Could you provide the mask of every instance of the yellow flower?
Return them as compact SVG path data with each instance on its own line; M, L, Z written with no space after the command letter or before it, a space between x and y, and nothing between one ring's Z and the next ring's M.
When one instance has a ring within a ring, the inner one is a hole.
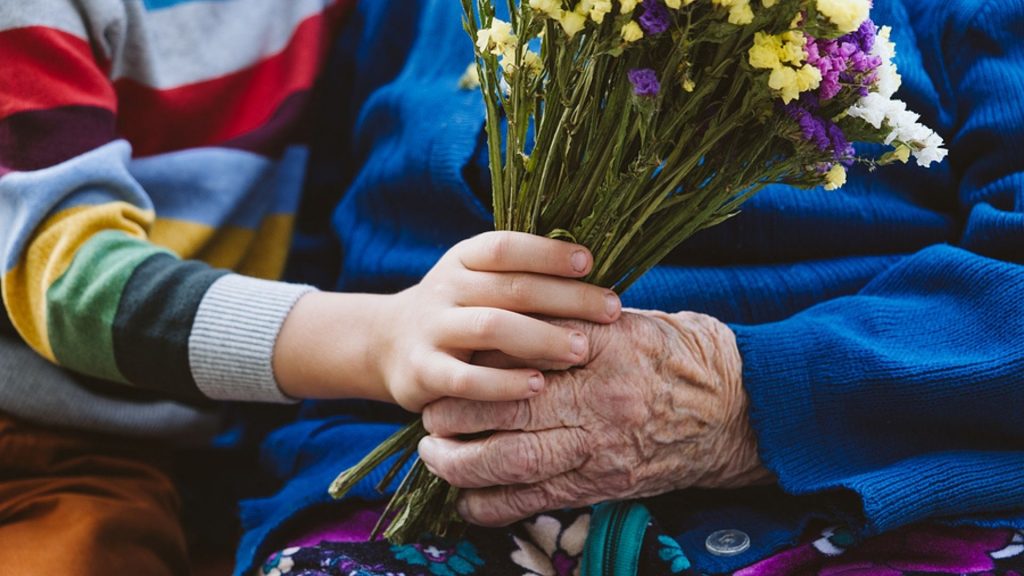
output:
M762 5L766 8L770 8L776 5L778 1L779 0L762 0Z
M692 93L695 88L695 84L693 80L689 78L685 78L682 85L683 90L688 93Z
M524 57L523 67L534 77L539 76L543 71L543 62L539 54L535 52L527 50Z
M571 38L577 33L584 28L586 21L586 16L574 11L564 11L559 19L560 24L567 35Z
M817 10L824 15L844 34L856 31L868 17L871 5L870 0L817 0Z
M603 23L605 16L612 12L613 8L611 0L581 0L576 9L577 12L588 15L595 23L599 24Z
M512 33L512 27L510 23L494 18L491 28L483 28L477 31L477 47L481 53L486 52L497 55L507 51L515 44L517 40L516 36Z
M817 89L820 85L822 78L821 72L817 67L810 64L806 64L797 71L797 76L796 80L797 88L801 93Z
M620 11L622 14L626 14L632 12L635 8L639 0L621 0L620 5L621 3Z
M679 9L681 6L681 0L665 0L665 2L666 6L672 9Z
M530 0L529 5L533 10L547 14L547 16L558 19L563 11L561 7L561 0Z
M781 61L797 65L801 64L806 57L805 47L806 41L803 32L791 30L782 34L781 39L783 43L780 51L779 58Z
M621 36L625 42L630 43L637 41L644 37L644 34L640 26L634 21L630 21L621 29Z
M775 69L782 65L779 56L782 49L782 44L781 40L778 36L766 34L762 32L755 32L754 44L748 51L749 62L752 67L763 69Z
M845 168L843 165L836 163L825 176L825 190L835 190L840 188L847 183L847 173Z
M727 8L729 8L729 15L728 19L729 23L736 25L745 25L753 22L753 14L749 0L712 0L713 4Z
M516 52L514 47L503 54L501 64L504 71L510 78L518 73L519 68L523 70L531 77L535 78L542 74L543 70L543 63L538 53L526 49L523 53L521 63L519 67L515 65L516 59Z
M730 12L728 21L732 24L740 26L750 24L753 20L753 13L748 0L744 0L741 2L738 1L730 8Z
M781 66L772 70L769 79L769 87L779 92L783 102L787 104L798 98L800 92L798 74L796 70L787 66Z
M779 35L770 35L760 32L755 33L753 45L748 51L748 61L753 68L771 70L769 77L769 86L780 93L780 97L787 103L799 97L799 93L817 89L822 79L820 71L817 67L805 63L806 55L804 47L806 40L801 31L789 31Z

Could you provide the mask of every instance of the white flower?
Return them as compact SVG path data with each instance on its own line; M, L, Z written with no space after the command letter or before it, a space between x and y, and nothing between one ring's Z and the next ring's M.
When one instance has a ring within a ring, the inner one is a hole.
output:
M468 65L465 71L458 81L458 88L465 90L479 88L481 84L480 81L478 65L474 62Z
M915 151L914 155L919 166L928 167L933 162L942 162L948 154L948 150L942 148L943 142L940 136L937 133L933 132L924 140L922 149Z
M855 104L848 109L847 114L853 117L862 119L875 128L881 130L886 117L887 103L891 101L877 93L872 92L862 98Z
M919 122L920 115L908 109L905 102L886 97L879 93L870 93L848 109L847 114L852 117L861 119L878 130L889 130L884 139L885 144L904 144L909 147L919 165L927 167L933 162L941 162L949 152L943 148L943 140L935 131Z
M576 565L572 574L580 575L582 553L590 523L590 515L581 515L568 527L564 529L559 521L551 516L541 515L535 521L524 524L529 540L513 537L518 549L511 554L511 560L517 565L527 570L524 576L557 576L554 560L556 554L565 555L576 560Z
M876 72L877 78L875 89L885 98L890 98L899 90L902 80L894 61L896 54L895 43L890 40L891 28L887 26L882 26L877 35L870 55L877 57L882 61Z
M276 559L276 565L268 571L266 565L261 572L266 576L282 576L291 572L294 565L294 560L291 556L298 552L301 549L298 547L290 547L281 551Z

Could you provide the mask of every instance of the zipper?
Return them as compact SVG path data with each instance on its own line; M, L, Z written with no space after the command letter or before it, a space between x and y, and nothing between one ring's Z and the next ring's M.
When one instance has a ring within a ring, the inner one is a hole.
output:
M644 505L634 502L608 502L595 507L585 548L581 572L582 576L637 576L640 554L645 533L651 518L650 513Z

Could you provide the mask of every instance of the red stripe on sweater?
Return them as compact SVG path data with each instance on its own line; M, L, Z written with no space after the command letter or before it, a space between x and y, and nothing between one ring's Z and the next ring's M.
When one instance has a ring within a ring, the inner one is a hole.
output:
M2 58L0 65L0 120L21 112L42 110L66 106L88 106L116 111L116 97L105 70L106 64L98 63L89 44L83 39L59 30L39 26L12 29L0 32L0 54Z
M297 92L310 89L322 66L336 29L340 14L350 6L351 2L343 1L301 23L286 48L249 68L218 78L168 90L159 90L144 86L132 80L124 79L115 82L120 106L118 125L119 132L132 143L135 156L145 156L196 147L222 144L256 130L268 122L286 99Z

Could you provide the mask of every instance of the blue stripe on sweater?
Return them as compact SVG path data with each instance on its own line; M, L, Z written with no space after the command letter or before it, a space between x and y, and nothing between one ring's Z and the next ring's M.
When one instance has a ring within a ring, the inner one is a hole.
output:
M280 161L273 161L254 153L226 148L198 148L134 160L129 167L132 174L150 196L160 218L183 220L218 227L227 225L254 230L268 214L293 214L299 201L308 151L303 147L293 147L288 150Z
M92 205L120 201L127 202L146 210L152 210L153 206L143 190L131 176L126 167L132 150L126 141L113 142L52 167L37 171L9 173L0 178L0 260L6 273L16 265L36 228L51 214L56 211L79 205Z
M144 5L148 10L153 11L169 8L181 4L200 2L225 2L230 0L144 0Z

